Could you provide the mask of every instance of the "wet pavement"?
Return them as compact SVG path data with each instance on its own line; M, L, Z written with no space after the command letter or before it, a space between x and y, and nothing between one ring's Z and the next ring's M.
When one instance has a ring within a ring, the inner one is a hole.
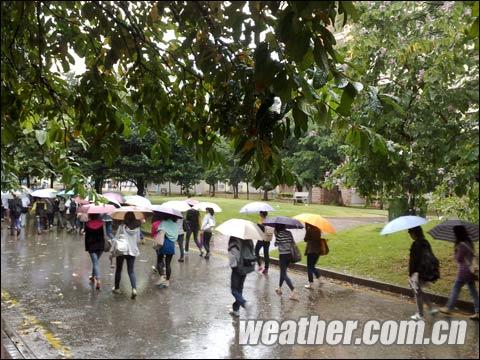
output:
M84 250L84 237L54 230L38 236L31 228L28 238L23 232L19 237L9 235L6 225L2 223L1 242L1 267L2 317L18 334L29 349L39 358L252 358L318 358L322 357L359 358L478 358L479 329L477 322L468 321L466 345L402 345L384 346L379 344L370 346L344 345L332 346L326 345L238 346L238 321L232 319L228 313L233 301L229 288L230 274L226 257L222 254L214 254L208 262L193 251L182 265L174 257L171 288L159 289L154 285L158 278L150 270L155 261L155 254L149 241L140 247L141 254L135 261L138 297L134 300L130 299L130 286L126 269L123 270L121 287L125 295L112 295L113 273L106 255L102 256L100 263L102 291L93 289L88 280L91 270L90 258ZM414 303L401 297L327 280L322 288L311 291L304 289L306 274L292 272L292 279L300 294L300 302L289 301L287 294L280 297L274 291L278 284L279 270L273 266L268 277L254 273L246 278L244 296L254 303L253 318L283 320L315 315L324 320L359 320L360 327L367 319L390 320L408 319L415 311ZM427 330L433 322L427 317ZM437 315L436 319L448 319L442 315ZM462 314L452 318L466 319Z

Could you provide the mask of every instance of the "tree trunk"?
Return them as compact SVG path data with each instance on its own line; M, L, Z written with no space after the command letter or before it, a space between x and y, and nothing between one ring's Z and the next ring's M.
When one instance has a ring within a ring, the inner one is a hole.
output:
M212 186L212 195L210 196L215 197L215 195L216 187L214 183Z
M303 188L303 186L298 184L296 186L297 192L302 192Z
M136 183L137 189L137 195L141 196L145 196L145 181L142 179L137 179Z
M268 201L268 190L264 190L263 199L264 201Z
M168 185L168 195L171 196L171 183L169 180Z
M100 194L102 193L103 181L103 179L99 178L94 180L94 186L97 193Z
M249 185L248 180L246 184L247 184L247 200L249 200Z
M308 204L312 204L313 194L313 187L309 185L305 186L307 187L308 193Z
M30 176L28 176L26 177L27 183L26 187L27 186L29 189L31 184L30 181Z
M238 199L239 197L239 193L238 195L239 191L238 188L238 184L234 184L236 185L233 185L234 199Z
M55 179L55 175L51 175L50 180L50 188L53 188Z

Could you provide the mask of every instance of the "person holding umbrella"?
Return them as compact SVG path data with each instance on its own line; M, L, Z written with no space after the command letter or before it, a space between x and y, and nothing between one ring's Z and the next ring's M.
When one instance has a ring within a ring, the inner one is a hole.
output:
M123 266L123 262L126 261L128 273L132 289L131 299L135 299L137 295L136 286L136 278L134 268L135 258L140 254L138 244L140 241L140 228L141 224L140 220L137 220L134 211L125 212L123 223L118 227L115 239L123 238L121 239L126 239L127 245L126 253L120 254L115 254L116 240L114 241L113 252L116 257L115 282L112 292L115 294L121 294L120 285L121 277ZM103 235L103 228L102 233Z
M193 238L195 243L200 251L200 256L204 255L203 254L202 247L198 239L198 234L200 227L200 212L192 207L196 204L192 201L187 200L187 202L190 207L191 208L187 210L185 219L186 227L187 231L185 237L185 256L188 256L190 236L193 234Z
M292 260L291 252L294 241L293 237L290 231L287 230L285 224L275 224L275 246L277 246L279 251L280 273L279 288L275 290L278 295L282 295L282 287L284 282L286 282L291 291L290 300L298 300L298 297L295 291L295 289L291 280L288 276L287 271L288 267Z
M174 215L155 211L155 209L152 221L152 235L154 238L159 236L163 238L163 244L160 248L156 249L157 255L157 270L160 276L160 280L156 285L160 287L170 287L171 269L171 263L173 256L175 253L175 243L178 238L178 226L176 222L178 217ZM165 266L165 277L164 274L164 264Z
M417 305L417 313L410 317L414 320L423 320L424 314L423 307L423 303L426 302L430 310L430 314L435 314L438 310L434 309L429 299L423 291L423 288L428 285L429 282L437 280L439 276L438 269L438 261L434 256L430 245L425 237L422 228L419 226L408 229L409 236L414 240L410 248L409 269L409 281L414 293ZM437 267L431 265L435 262L435 261L430 260L433 258L437 261Z
M320 279L320 270L316 269L316 265L321 254L321 236L322 234L320 229L308 223L305 223L306 232L305 239L306 244L305 255L307 256L307 260L308 278L309 284L304 287L308 289L313 289L313 275L316 279Z
M212 207L208 207L204 210L207 212L203 219L201 229L201 237L203 240L203 245L205 249L206 253L204 259L208 260L210 256L210 243L214 229L216 224L215 222L214 211ZM202 256L203 254L202 250L200 256Z
M454 257L457 264L457 276L448 301L446 307L440 308L441 312L449 315L454 308L456 301L463 286L467 284L474 303L475 314L470 317L470 319L479 321L479 297L475 283L475 276L470 269L470 265L473 261L474 256L474 248L473 243L465 227L460 225L460 226L453 226L453 232L455 236Z
M99 264L99 260L105 249L104 250L105 243L103 226L104 226L102 219L100 218L100 214L88 214L89 219L85 225L85 250L89 253L92 263L92 274L89 278L90 282L94 284L97 290L100 290L100 281Z
M264 236L262 240L257 241L255 248L255 254L257 258L257 262L259 267L258 272L267 276L268 272L270 259L269 256L269 251L270 243L273 237L273 230L271 227L263 225L263 221L264 222L268 215L268 211L259 211L260 219L257 225L262 231ZM263 247L263 253L265 266L262 266L262 262L260 256L260 251Z

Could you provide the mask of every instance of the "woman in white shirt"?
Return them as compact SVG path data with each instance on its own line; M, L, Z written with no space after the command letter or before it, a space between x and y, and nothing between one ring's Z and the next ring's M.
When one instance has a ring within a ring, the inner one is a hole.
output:
M201 229L201 236L203 239L203 246L206 252L205 259L208 260L210 256L210 244L212 233L214 229L216 224L214 216L214 210L211 208L206 208L206 214L203 219ZM202 249L199 256L203 256L203 251Z
M124 221L119 227L117 231L116 238L118 239L119 235L123 234L127 240L128 244L128 249L126 254L116 256L115 286L112 293L121 294L120 285L121 276L124 260L127 260L127 268L132 290L131 298L133 299L137 296L136 287L136 279L134 271L134 267L135 259L139 254L138 242L140 241L140 228L141 222L135 218L135 214L132 212L127 212L125 215ZM112 250L115 254L115 244Z

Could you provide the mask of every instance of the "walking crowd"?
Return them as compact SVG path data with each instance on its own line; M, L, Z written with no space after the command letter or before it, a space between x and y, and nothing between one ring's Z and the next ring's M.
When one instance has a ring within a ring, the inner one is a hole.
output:
M135 270L135 259L141 253L138 244L144 240L141 229L144 212L134 208L118 212L120 217L112 218L112 213L90 213L79 210L78 197L32 198L27 196L21 197L19 193L13 193L7 202L2 197L2 219L10 217L11 235L19 234L26 225L27 212L35 217L37 234L52 230L55 220L58 228L84 235L86 251L89 255L93 266L89 280L97 290L101 290L101 276L98 263L104 252L110 253L110 265L115 268L114 294L122 294L120 287L123 265L126 261L131 288L131 299L137 298ZM249 311L252 304L243 297L243 288L248 274L254 272L256 266L259 274L268 276L270 263L269 251L272 240L278 249L280 274L278 286L275 291L280 297L283 293L283 287L285 283L290 291L289 298L294 301L299 301L299 295L292 280L288 275L288 267L302 258L292 235L290 218L279 217L269 220L267 211L261 210L255 230L260 234L255 245L252 238L244 238L230 234L228 241L228 254L231 271L231 292L235 300L230 315L239 318L241 307ZM476 286L477 276L473 267L476 257L472 239L464 226L456 224L453 228L454 251L453 256L457 264L457 276L446 306L439 309L434 308L423 290L431 282L439 279L439 264L420 226L408 227L408 232L413 241L410 249L409 264L409 282L416 299L417 311L411 319L424 320L424 302L429 308L429 314L434 315L439 311L449 315L454 308L461 288L466 285L473 299L475 312L471 319L479 320L479 301ZM196 206L197 201L188 199L183 214L178 210L166 210L160 207L153 207L151 233L157 260L152 269L159 277L156 286L169 289L172 276L172 263L177 243L180 251L179 263L183 263L189 255L190 241L192 237L201 257L208 261L212 253L211 243L216 227L215 212L212 207L206 207L203 220ZM329 254L327 242L323 237L322 226L305 220L305 255L307 259L307 280L306 289L313 290L315 278L321 288L320 271L316 267L320 257Z

